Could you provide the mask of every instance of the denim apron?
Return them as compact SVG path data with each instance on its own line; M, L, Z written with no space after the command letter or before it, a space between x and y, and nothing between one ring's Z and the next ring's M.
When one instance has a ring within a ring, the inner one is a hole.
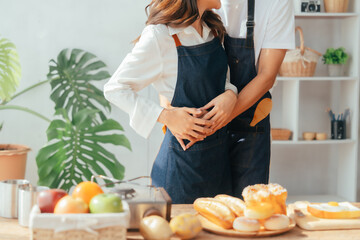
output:
M231 161L232 181L233 192L234 196L241 197L242 191L246 186L261 183L268 183L269 176L270 154L270 120L269 115L254 127L250 127L250 122L252 121L257 104L264 98L271 98L271 95L268 91L261 99L246 111L239 115L228 125L229 139L229 156ZM230 77L231 83L235 85L239 92L253 79L257 76L257 71L255 63L255 56L253 34L254 36L254 18L255 0L248 0L247 34L246 39L238 38L233 38L226 36L224 42L225 50L227 54L230 71Z
M230 165L228 157L228 140L226 128L222 128L202 141L196 143L185 152L169 129L166 130L164 139L154 163L151 174L153 186L164 187L169 194L174 204L188 204L193 203L196 198L203 197L213 197L220 193L230 193L231 189ZM178 60L178 72L177 81L173 98L171 105L175 107L181 107L200 108L225 91L225 84L227 71L228 67L226 54L219 39L214 32L215 38L209 42L194 46L182 46L177 35L172 35L177 46ZM183 143L188 144L187 139Z

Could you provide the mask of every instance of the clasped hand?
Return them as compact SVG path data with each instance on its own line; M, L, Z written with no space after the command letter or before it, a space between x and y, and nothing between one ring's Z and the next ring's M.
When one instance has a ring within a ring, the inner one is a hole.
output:
M225 126L232 120L231 116L237 100L237 96L232 90L227 90L227 91L215 98L207 104L199 109L182 107L184 108L172 108L167 111L173 111L171 115L172 120L168 121L167 126L185 151L198 141L201 141L221 128ZM185 146L183 139L191 141Z

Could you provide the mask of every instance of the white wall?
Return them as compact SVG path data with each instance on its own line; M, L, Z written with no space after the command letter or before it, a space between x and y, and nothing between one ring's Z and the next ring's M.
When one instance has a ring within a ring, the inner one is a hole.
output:
M0 35L11 40L17 47L20 56L23 74L18 91L47 78L49 60L56 57L63 48L80 48L94 54L107 64L110 73L112 74L132 47L131 41L139 35L145 25L146 17L144 9L149 1L141 0L31 0L0 0ZM4 122L4 126L0 134L0 143L11 143L30 145L32 149L28 157L26 176L34 185L38 179L35 158L38 151L46 142L46 131L48 123L30 114L13 110L0 111L0 122ZM133 152L121 147L109 148L126 168L126 178L142 175L148 175L161 142L162 135L158 126L148 141L140 137L128 125L129 117L113 106L111 117L119 121L125 129L125 134L132 144ZM54 105L50 98L50 86L42 86L14 100L11 104L25 106L35 110L52 119ZM157 99L156 94L152 88L141 93Z

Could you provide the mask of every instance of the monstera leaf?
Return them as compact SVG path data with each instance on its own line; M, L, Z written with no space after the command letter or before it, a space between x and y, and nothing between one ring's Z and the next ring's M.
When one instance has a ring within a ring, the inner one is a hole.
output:
M3 103L10 100L12 95L16 90L16 89L19 84L19 80L21 76L21 69L18 56L15 45L8 40L4 38L0 38L0 98Z
M94 55L79 49L68 50L70 49L64 49L58 54L57 61L51 60L50 70L48 76L51 81L52 92L50 97L55 103L55 109L64 108L70 116L72 116L82 109L88 108L100 110L98 113L102 120L106 119L105 114L100 109L103 108L110 112L110 104L104 97L103 92L93 85L92 82L103 80L110 77L110 75L107 70L105 70L106 65Z
M61 188L69 191L71 187L81 182L90 180L92 175L108 175L105 170L111 173L114 178L119 179L123 179L124 173L124 167L118 162L113 154L106 150L105 145L108 144L123 146L131 150L130 144L127 138L122 134L116 133L123 130L122 126L112 119L108 119L100 123L96 123L95 118L99 110L93 109L84 109L74 114L73 118L70 119L65 109L58 109L56 115L61 115L63 119L54 119L47 130L48 144L40 150L36 158L38 168L39 180L38 184L48 186L52 188Z

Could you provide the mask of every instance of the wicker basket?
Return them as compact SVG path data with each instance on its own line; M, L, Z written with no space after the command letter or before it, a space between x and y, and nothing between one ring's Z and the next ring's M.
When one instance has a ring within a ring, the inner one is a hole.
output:
M290 129L273 128L271 130L272 140L290 140L292 136L292 131L288 130Z
M128 204L123 200L123 206L124 212L120 213L89 214L58 214L40 213L40 210L38 206L34 206L31 212L30 220L31 240L126 240L127 229L130 222L130 212Z
M95 230L97 234L88 232L83 230L71 230L55 233L54 230L44 229L33 229L31 236L31 240L126 240L127 229L123 227L119 226L115 226L113 227L109 227Z
M308 48L304 46L304 39L303 32L301 27L296 27L295 31L298 31L300 35L300 47L298 47L294 50L288 50L279 71L280 76L289 77L310 77L314 75L317 63L319 59L322 54L312 49Z
M338 13L347 12L349 1L347 0L324 0L324 5L326 13L327 12L334 13Z

